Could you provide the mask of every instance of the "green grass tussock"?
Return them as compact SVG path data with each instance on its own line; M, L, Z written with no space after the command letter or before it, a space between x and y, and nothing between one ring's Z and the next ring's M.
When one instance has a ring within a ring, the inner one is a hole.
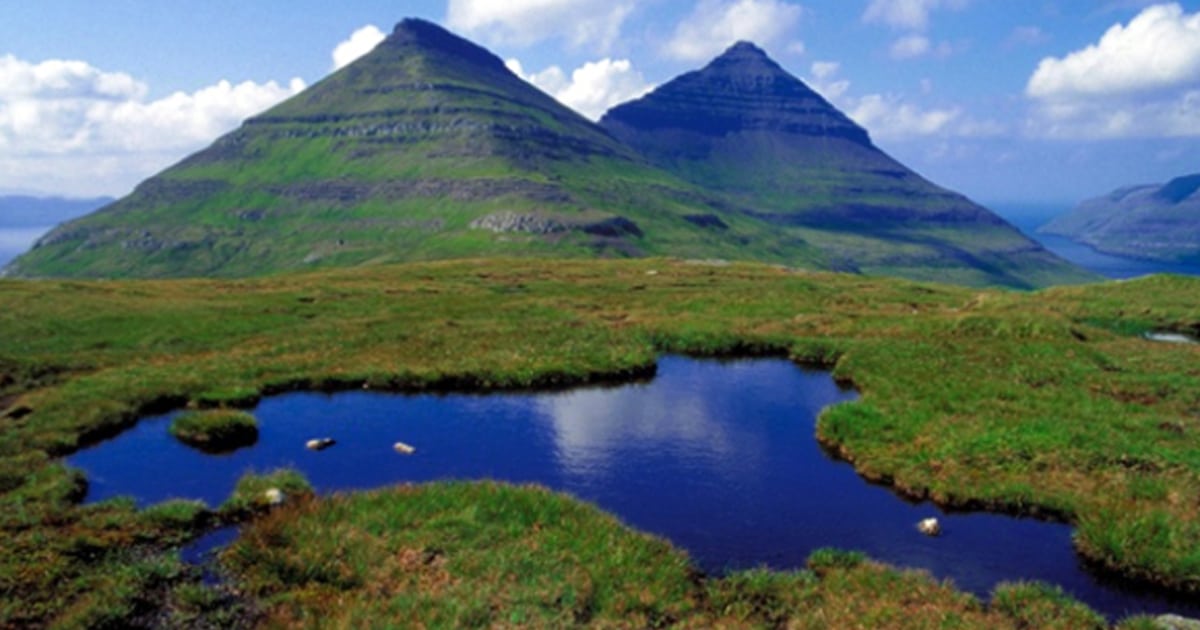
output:
M242 411L222 409L214 410L185 412L173 420L169 429L172 435L185 444L210 452L225 452L252 445L258 440L258 427L256 419L250 414Z
M269 627L322 625L327 627L406 626L473 628L498 627L616 627L963 628L1094 627L1097 615L1052 590L1040 586L1002 587L1003 604L987 608L974 598L920 572L895 570L871 561L859 553L825 549L813 553L807 570L784 573L758 569L717 577L696 573L685 555L660 539L630 530L592 506L536 486L516 487L488 482L441 482L296 502L255 521L222 556L222 562L263 607L262 625Z
M44 624L90 595L132 547L162 551L192 530L193 509L180 504L153 508L150 517L119 501L81 508L87 480L54 459L134 424L141 414L175 408L221 408L291 389L375 388L399 391L557 387L600 380L650 376L658 353L789 355L796 361L824 365L861 392L859 401L825 410L817 436L867 476L892 483L899 491L953 505L1049 516L1073 522L1080 553L1121 573L1181 589L1200 590L1200 402L1198 346L1153 343L1139 337L1146 330L1200 330L1200 279L1166 276L1024 294L746 264L715 265L663 259L627 261L469 260L322 272L242 281L0 282L0 473L0 529L9 543L0 549L0 625ZM228 508L232 514L254 515L265 487L254 487ZM689 609L678 602L660 612L685 618Z

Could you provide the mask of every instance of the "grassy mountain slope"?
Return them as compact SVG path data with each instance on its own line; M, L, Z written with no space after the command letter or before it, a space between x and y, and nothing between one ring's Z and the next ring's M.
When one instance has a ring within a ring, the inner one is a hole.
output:
M1165 184L1124 187L1103 196L1084 201L1073 210L1055 219L1038 230L1045 233L1065 236L1104 252L1118 255L1171 262L1200 261L1200 173L1176 178Z
M778 230L819 247L836 268L969 283L998 283L1024 287L1080 279L1084 274L1025 237L994 214L959 195L928 182L875 147L865 131L753 45L743 42L734 46L703 69L683 75L642 98L612 109L600 124L656 164L706 189L726 195L746 213L773 224Z
M811 248L779 239L765 224L737 216L725 217L714 199L650 165L607 133L512 74L496 56L427 22L406 19L375 51L139 186L134 193L98 213L55 230L9 271L18 276L241 276L292 269L485 255L619 256L657 254L704 257L757 258L795 264L822 264ZM713 230L702 221L724 224L729 229Z
M796 112L814 110L811 92L777 80L783 90L761 103L729 98L724 114L738 131L708 149L701 160L671 161L646 149L662 136L647 130L648 143L618 132L641 153L513 75L495 55L428 22L407 19L373 52L139 186L132 194L92 215L58 227L3 272L26 277L113 277L248 276L300 269L481 256L619 257L652 255L755 260L805 267L864 271L969 284L1026 287L1080 280L1083 274L1026 241L993 216L956 195L935 189L872 147L864 132L828 106L800 121L803 147L770 124L752 128L741 124L746 118L790 121ZM765 58L757 64L735 60L727 66L728 82L755 82L761 80ZM718 84L696 98L706 103L725 98ZM881 207L893 218L879 222Z

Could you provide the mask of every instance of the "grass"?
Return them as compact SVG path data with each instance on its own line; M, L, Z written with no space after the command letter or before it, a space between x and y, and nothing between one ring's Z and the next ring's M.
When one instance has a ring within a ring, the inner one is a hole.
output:
M632 531L592 506L536 486L515 487L487 482L445 482L416 487L408 486L296 503L256 521L222 556L223 563L263 607L262 626L395 627L591 627L1000 628L1078 628L1103 626L1102 618L1050 588L1022 585L1001 588L995 597L1004 604L986 608L977 600L918 571L897 571L869 561L860 554L827 549L812 554L808 569L787 573L754 569L716 578L696 573L686 556L661 539Z
M258 438L258 423L252 414L237 410L215 409L216 410L188 411L173 419L169 429L172 435L182 442L208 452L226 452L254 444Z
M906 493L952 505L1047 516L1072 522L1082 556L1116 571L1177 589L1200 590L1200 389L1200 347L1148 342L1137 335L1147 330L1200 330L1200 280L1165 276L1023 294L745 264L717 265L662 259L629 261L477 260L342 270L250 280L0 282L0 518L0 625L43 624L62 619L84 601L129 602L152 582L121 572L197 534L205 520L190 505L167 505L140 512L127 500L80 507L87 480L55 459L121 430L151 411L244 404L284 390L370 387L403 391L518 388L571 384L646 374L662 351L703 355L772 353L827 366L862 392L858 402L829 409L818 422L819 439L854 462L860 472ZM880 568L841 581L846 610L875 605L857 600L903 575ZM936 586L919 589L933 611L979 612ZM227 513L252 517L260 487ZM680 599L655 603L683 620L692 618ZM771 592L774 576L745 585ZM730 601L730 614L748 614L747 602ZM878 606L902 605L888 595ZM128 606L132 620L144 604Z

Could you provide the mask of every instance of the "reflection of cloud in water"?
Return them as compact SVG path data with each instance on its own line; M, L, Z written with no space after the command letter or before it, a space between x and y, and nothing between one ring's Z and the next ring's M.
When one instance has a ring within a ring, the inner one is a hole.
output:
M537 410L553 425L558 459L566 471L574 474L601 473L611 468L625 451L637 450L693 459L726 459L736 449L741 452L747 448L711 410L701 394L687 389L668 389L659 383L646 386L629 386L618 389L591 389L546 396L537 400Z

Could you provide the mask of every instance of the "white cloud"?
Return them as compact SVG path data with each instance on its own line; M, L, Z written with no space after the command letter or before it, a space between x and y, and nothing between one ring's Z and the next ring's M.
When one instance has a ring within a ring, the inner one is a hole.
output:
M974 119L957 106L923 107L898 95L877 93L858 96L850 94L850 82L837 76L841 67L837 62L821 61L812 63L810 85L876 138L903 140L922 137L980 137L1000 135L1006 131L1006 127L995 121ZM926 93L932 92L932 82L922 80L922 90Z
M1031 136L1065 138L1182 137L1200 136L1200 12L1187 15L1177 3L1147 7L1126 25L1115 24L1094 44L1060 58L1047 58L1041 61L1029 80L1025 92L1035 103L1026 129Z
M33 63L8 55L0 58L0 187L53 189L56 193L89 195L115 193L209 142L251 116L302 90L306 85L298 78L283 86L273 81L265 83L223 81L190 93L178 92L156 100L147 100L148 86L125 73L103 71L84 62L55 60Z
M794 28L804 12L800 6L780 0L701 0L692 13L679 24L671 38L665 46L665 52L672 58L689 61L703 61L712 58L737 41L746 39L764 47L776 42Z
M962 112L957 108L930 109L924 110L895 96L875 94L870 94L859 99L853 108L846 114L853 120L870 131L874 137L893 138L915 136L927 136L948 132L951 124L962 116Z
M883 23L895 28L914 30L925 30L928 26L931 12L940 9L958 10L964 8L969 0L872 0L863 14L863 21L870 23Z
M518 60L510 59L506 64L512 71L554 97L565 105L595 121L612 107L623 102L642 96L653 87L645 81L642 74L633 68L630 60L605 58L597 61L589 62L574 70L568 78L563 70L557 66L552 66L536 74L527 74Z
M1094 139L1200 137L1200 89L1194 89L1166 98L1135 100L1082 99L1070 101L1049 101L1036 104L1032 116L1027 123L1027 133L1032 136L1065 139Z
M376 25L367 25L357 30L346 40L338 44L332 52L333 69L338 70L348 65L371 51L387 37Z
M811 67L811 73L814 78L818 80L824 80L837 74L840 69L840 63L829 61L814 61Z
M892 57L896 59L904 59L918 57L923 55L930 51L932 45L929 39L922 35L909 35L896 40L893 44L890 51Z
M622 25L635 6L632 0L448 0L447 25L493 42L525 46L547 39L563 38L574 47L590 46L606 51L619 36Z
M1178 4L1162 4L1145 9L1126 26L1118 24L1110 28L1097 43L1061 58L1050 57L1042 60L1028 82L1027 91L1029 96L1040 99L1136 93L1200 82L1200 12L1187 15Z
M947 57L954 53L954 47L951 43L943 41L935 44L927 37L917 34L912 34L897 39L893 44L890 50L891 57L898 60L911 59L930 55L938 57Z

